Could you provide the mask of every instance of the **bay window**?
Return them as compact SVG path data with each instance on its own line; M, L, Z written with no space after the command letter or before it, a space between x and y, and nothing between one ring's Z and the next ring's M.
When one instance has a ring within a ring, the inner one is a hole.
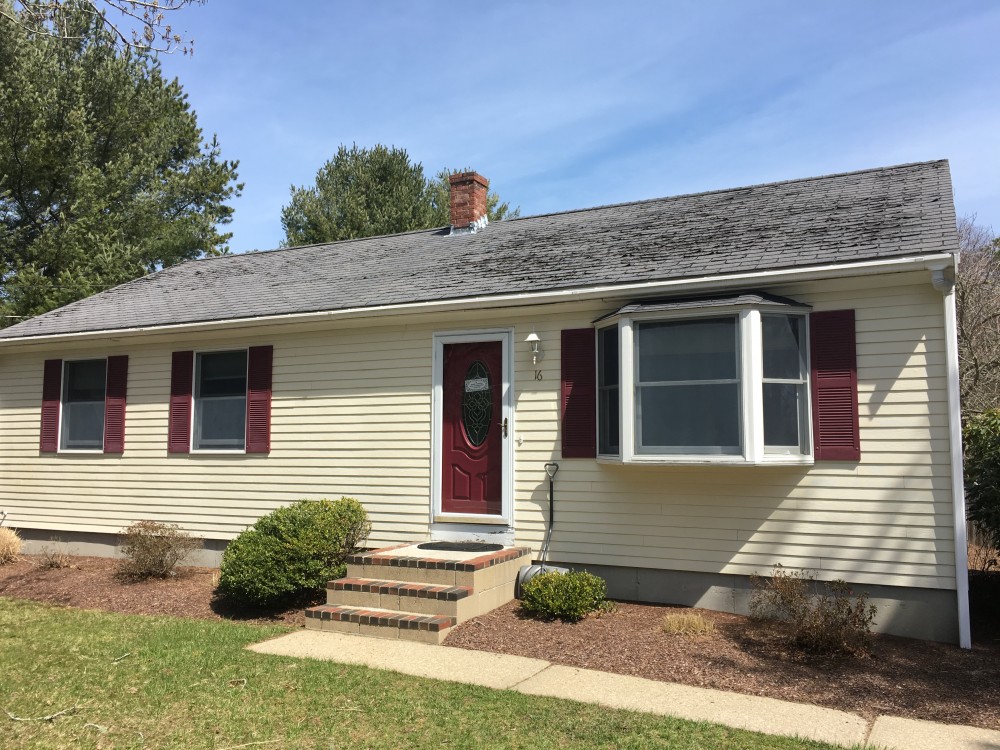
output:
M808 308L790 300L758 294L743 294L735 297L630 305L597 322L598 456L630 463L810 463L809 380L806 315Z

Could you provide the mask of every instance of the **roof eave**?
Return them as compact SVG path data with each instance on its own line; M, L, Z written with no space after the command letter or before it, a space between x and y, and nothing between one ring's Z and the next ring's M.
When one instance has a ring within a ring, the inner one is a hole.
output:
M920 270L955 264L956 254L944 252L875 260L674 279L658 281L571 288L541 292L529 292L343 309L147 326L6 338L0 338L0 348L57 342L84 341L94 339L130 337L155 332L193 332L254 327L263 324L288 324L335 319L354 319L383 317L403 312L444 312L455 310L500 308L641 295L718 290L783 283Z

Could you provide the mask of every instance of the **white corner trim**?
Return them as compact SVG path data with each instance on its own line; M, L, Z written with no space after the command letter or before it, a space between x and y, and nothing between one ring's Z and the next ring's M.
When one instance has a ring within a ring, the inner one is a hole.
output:
M954 290L950 289L943 295L945 326L949 425L951 458L953 515L954 519L955 572L958 611L959 645L965 649L971 649L971 634L968 583L968 557L962 438L956 303Z

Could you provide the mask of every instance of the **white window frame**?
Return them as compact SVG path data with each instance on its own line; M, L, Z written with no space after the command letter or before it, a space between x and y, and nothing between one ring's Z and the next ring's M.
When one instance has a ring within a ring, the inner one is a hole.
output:
M597 461L604 463L644 464L807 465L813 464L808 310L764 302L755 304L726 305L671 311L639 311L602 320L597 325L596 333L610 326L619 327L619 433L620 455L598 454ZM742 451L737 454L672 454L637 453L636 448L636 394L638 371L636 365L635 324L641 322L677 322L738 315L738 356L740 372L741 435ZM762 313L798 316L804 319L802 347L805 371L805 413L802 423L804 452L798 453L764 445L763 362ZM596 439L600 448L600 413L598 401L595 405L598 414ZM600 393L599 380L596 392Z
M67 415L65 406L66 398L66 390L68 385L66 369L69 364L92 361L103 361L105 365L105 379L103 404L106 411L107 399L107 357L91 357L79 359L63 360L61 365L60 382L59 412L57 426L57 453L66 454L103 454L107 427L106 413L103 420L101 444L101 448L64 448L64 421Z
M190 442L189 449L191 454L210 455L246 455L246 440L247 404L249 380L249 347L234 347L230 348L195 351L192 360L191 417L189 428ZM198 388L199 360L204 355L234 353L243 351L246 356L245 384L244 391L244 425L243 448L196 448L196 430L199 406Z

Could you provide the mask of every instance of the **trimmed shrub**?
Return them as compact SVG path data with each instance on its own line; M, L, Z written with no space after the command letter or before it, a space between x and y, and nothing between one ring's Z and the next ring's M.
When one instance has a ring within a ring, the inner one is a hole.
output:
M754 588L750 602L751 617L759 621L779 621L788 624L794 644L805 651L821 654L849 654L859 656L869 655L871 646L871 628L878 608L868 603L867 594L855 594L844 581L818 582L814 573L807 571L786 571L777 564L769 578L753 575L750 580Z
M0 565L5 565L15 562L21 550L22 543L18 534L12 529L5 527L0 527Z
M263 607L310 600L322 594L328 581L345 576L345 558L358 550L370 534L371 524L363 507L356 499L343 497L338 500L303 500L278 509L259 520L230 543L224 552L220 571L219 592L236 604Z
M1000 409L994 409L967 418L963 431L965 454L965 473L967 508L967 516L975 530L982 546L993 551L1000 550Z
M521 607L526 611L536 616L547 618L558 618L571 621L578 621L587 614L602 609L605 603L606 585L604 580L585 571L572 571L567 573L551 572L540 573L529 580L522 587Z
M175 566L193 551L201 547L201 539L192 536L181 530L177 524L167 524L149 520L139 521L124 529L120 536L120 550L124 557L118 562L116 574L119 579L130 581L154 578L165 578L173 575Z

